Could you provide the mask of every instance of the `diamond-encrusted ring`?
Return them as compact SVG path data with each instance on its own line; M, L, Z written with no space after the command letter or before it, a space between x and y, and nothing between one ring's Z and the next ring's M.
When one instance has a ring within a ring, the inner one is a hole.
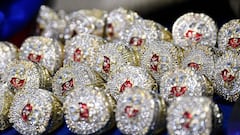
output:
M121 39L128 42L128 46L132 48L136 51L137 51L141 54L145 52L146 50L151 44L147 44L148 41L149 43L153 40L160 40L162 36L162 34L160 30L158 28L155 22L149 20L139 19L135 21L134 22L134 23L126 28L124 32L120 33L120 35Z
M42 36L52 38L57 40L62 41L63 39L65 28L67 25L65 18L59 15L52 9L51 8L44 5L43 4L40 8L39 13L37 19L37 21L36 34Z
M218 47L221 51L230 50L234 51L239 53L240 49L240 19L234 19L224 24L223 25L220 29L218 35Z
M83 88L87 86L96 86L100 87L104 85L104 80L94 72L91 68L84 64L78 63L72 63L71 65L67 65L59 69L54 76L53 79L52 89L55 96L56 95L63 103L65 99L65 98L69 93L70 92L75 89Z
M223 97L225 99L231 102L234 102L238 100L240 95L240 69L239 64L240 66L240 60L239 62L240 57L239 55L229 50L230 51L225 51L225 52L222 56L217 59L215 68L215 72L214 77L216 85L216 93L217 93Z
M65 118L67 126L73 133L86 135L89 134L100 134L113 127L115 122L113 109L115 108L115 101L101 89L96 87L86 87L82 88L79 88L75 89L67 96L65 101L64 104L64 110Z
M182 61L181 66L184 68L190 68L195 71L199 74L205 75L206 77L212 81L213 81L214 77L215 63L215 59L214 54L211 48L206 46L197 46L190 48L184 51L184 57Z
M145 89L135 86L137 87L129 88L121 94L117 103L116 112L116 120L118 129L124 134L144 135L145 134L157 134L162 130L164 129L166 113L166 108L164 100L157 94Z
M188 68L183 69L181 68L176 68L178 69L173 69L168 71L164 73L160 81L160 85L159 87L160 95L164 98L167 103L170 103L178 98L182 96L196 96L209 95L210 97L209 93L213 94L213 89L211 85L205 84L206 82L205 78L203 78L195 72Z
M97 53L97 58L96 56L95 61L92 68L96 71L107 81L110 75L113 72L119 67L126 64L130 64L129 58L130 54L127 49L126 43L120 40L121 41L115 41L111 43L107 43L103 45L99 52L95 52Z
M181 16L175 21L173 25L172 30L173 39L175 44L180 46L184 48L193 46L194 45L210 46L210 47L214 48L216 44L217 36L217 27L213 19L208 16L208 15L201 13L196 13L190 12L192 13L187 13Z
M29 61L21 60L17 60L13 61L8 64L6 69L3 75L4 80L8 85L9 90L13 91L14 93L26 88L41 88L45 89L50 90L52 85L52 79L47 69L35 63Z
M62 47L59 42L50 38L38 36L32 36L34 37L29 37L25 40L20 49L20 53L19 56L21 60L28 60L33 62L38 63L48 69L52 76L62 65L63 57L63 52Z
M140 59L141 67L142 67L148 70L149 72L154 78L157 82L158 83L160 83L160 79L163 73L169 70L176 68L179 64L180 59L178 55L179 51L176 46L175 46L169 42L156 40L152 40L154 41L148 42L145 44L149 44L148 47L145 52L141 55L140 54Z
M0 81L3 81L2 76L3 75L8 63L15 59L18 59L17 48L16 46L8 42L0 42Z
M80 34L66 41L66 43L64 47L65 53L64 60L64 64L68 64L73 62L84 63L90 65L88 66L93 66L94 63L96 58L98 57L97 55L100 50L103 47L101 46L107 42L103 39L103 38L88 34Z
M50 92L42 89L34 88L26 88L26 89L20 92L16 93L12 104L10 108L9 115L9 119L10 123L13 123L13 127L20 133L23 134L36 135L45 133L49 133L58 128L63 122L63 117L62 106L58 99Z
M118 8L118 9L111 10L107 16L106 21L104 32L105 38L109 41L115 40L116 39L120 39L120 35L119 34L124 32L124 31L128 26L133 24L134 21L140 18L140 17L136 12L129 10L127 10L123 8Z
M0 101L0 131L5 129L11 126L10 122L9 124L8 115L9 111L11 103L12 103L13 97L14 96L12 92L8 90L7 84L1 82L0 85L0 98L1 96Z
M117 71L110 76L106 85L106 91L111 94L114 98L116 100L118 100L119 96L120 95L128 88L135 87L133 86L138 86L148 90L157 92L158 87L157 84L150 74L143 68L134 66L124 65L126 66L119 67Z
M222 121L222 114L217 105L215 104L209 99L205 97L188 97L184 96L186 97L181 97L177 99L171 104L167 110L167 125L168 133L171 135L200 135L198 134L204 135L208 135L212 133L220 127L221 127Z
M65 29L65 33L64 37L65 39L69 39L75 36L76 35L84 33L92 34L103 37L103 33L104 29L105 22L104 22L107 15L107 13L106 11L97 9L85 10L82 9L82 10L75 11L66 16L67 24L66 28Z

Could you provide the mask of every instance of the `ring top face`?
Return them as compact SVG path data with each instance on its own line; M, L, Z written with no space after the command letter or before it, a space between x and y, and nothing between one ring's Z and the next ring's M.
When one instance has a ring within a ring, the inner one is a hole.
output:
M186 13L177 19L173 25L172 31L174 43L184 48L197 44L205 46L209 46L214 48L216 43L217 37L217 28L215 23L213 19L206 15L202 13Z
M132 88L123 92L123 93L119 98L117 105L116 112L116 116L117 126L123 134L138 134L140 135L147 134L151 127L152 122L154 119L154 108L156 107L156 103L154 101L153 97L148 91L137 87L133 87L135 88Z
M107 39L108 40L112 40L116 38L118 39L120 35L118 34L123 32L128 26L133 24L134 21L140 18L140 17L136 12L124 9L125 8L117 8L119 9L115 9L110 12L107 17L106 20L107 23L105 27L105 35Z
M118 99L120 94L121 95L127 88L131 88L135 86L139 86L140 87L148 90L152 90L155 88L152 88L156 85L154 79L149 75L145 69L139 67L131 66L122 66L124 67L120 67L119 71L118 71L109 77L109 79L107 83L106 89L113 97L117 102Z
M14 100L10 109L9 118L10 116L10 122L13 123L13 127L19 132L22 134L41 134L46 131L49 122L51 118L52 104L52 99L51 94L47 91L40 89L27 89L21 92L20 92L15 95Z
M170 42L162 41L154 40L156 41L151 41L150 45L141 57L141 66L147 69L152 75L157 82L159 82L160 76L165 72L174 68L178 65L178 60L177 51L178 51Z
M106 16L106 11L95 9L91 10L81 10L73 12L66 17L67 19L68 24L65 30L65 39L69 39L76 35L77 34L87 33L91 34L95 34L101 36L102 36L103 32L104 22L104 20Z
M30 37L25 40L20 49L20 59L24 60L28 60L33 62L38 63L48 69L51 74L53 75L62 65L62 49L59 43L56 41L52 39L46 37L36 36L32 36L34 37Z
M213 56L213 53L211 51L204 49L204 50L199 47L195 48L193 48L186 51L185 53L185 57L183 58L182 65L183 68L189 68L195 71L199 74L205 75L206 76L210 79L213 80L214 76L215 64Z
M202 96L203 92L204 92L203 87L203 86L201 83L201 79L198 74L197 74L193 71L189 69L174 69L164 73L160 81L160 95L164 98L166 102L170 103L178 98L182 96Z
M216 83L217 87L216 91L226 99L226 100L231 101L236 101L239 97L240 88L239 90L240 84L239 73L240 66L239 68L240 63L239 58L240 60L240 57L236 54L230 51L226 51L224 55L220 57L219 58L216 62L215 74L214 76Z
M170 135L195 135L199 134L203 135L207 135L211 133L212 123L212 117L211 102L212 101L207 98L203 97L180 97L175 101L171 104L167 111L167 122L168 120L167 127L168 131Z
M53 93L58 97L60 101L64 102L65 98L69 93L70 92L76 88L82 88L86 86L90 86L95 83L97 83L97 79L93 72L90 69L90 68L83 64L77 63L75 63L70 66L65 66L61 68L56 73L53 79Z
M141 19L137 20L131 25L126 29L124 33L121 33L121 39L127 41L129 46L133 48L142 54L148 47L147 44L148 46L147 42L149 42L152 40L159 40L161 36L158 34L160 34L158 29L157 28L156 24L152 21L146 20Z
M73 133L80 134L92 134L97 132L101 132L100 130L104 129L104 128L108 123L110 120L112 116L111 115L112 107L107 98L106 99L106 95L98 89L88 87L84 87L86 88L80 90L78 89L75 90L68 95L64 103L64 110L66 122L69 128Z
M6 68L8 63L17 58L17 49L13 44L6 42L0 42L0 79L2 82L2 75L4 74L5 68Z
M227 50L238 51L240 50L239 48L240 44L240 19L235 19L231 20L223 25L220 29L218 35L218 45L219 49L223 51Z
M52 9L44 5L43 4L40 8L39 13L37 19L37 21L38 25L36 30L37 34L42 35L40 36L48 37L56 39L60 39L59 38L63 39L63 36L66 25L67 25L65 19L60 16Z
M101 48L101 46L106 42L101 38L93 35L85 34L80 34L82 35L78 35L67 41L66 40L66 45L64 46L65 52L64 64L68 64L74 62L84 63L92 66L94 65L92 65L97 57L98 57L97 54Z
M36 65L36 64L33 63L28 61L21 60L19 61L14 61L10 63L9 64L4 74L5 81L7 82L11 90L12 88L14 92L16 92L25 88L39 88L41 84L40 83L41 79L40 81L41 76Z
M99 52L96 58L95 63L93 66L93 69L99 73L105 80L108 80L109 75L117 69L115 68L122 67L120 66L128 63L128 61L126 57L125 58L123 52L127 52L123 49L125 49L125 46L121 43L123 42L116 42L114 43L110 43L104 44L102 49Z

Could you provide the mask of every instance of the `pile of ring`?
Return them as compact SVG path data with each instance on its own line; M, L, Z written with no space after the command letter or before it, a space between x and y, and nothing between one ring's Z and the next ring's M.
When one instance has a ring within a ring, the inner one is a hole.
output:
M115 9L109 12L96 9L75 11L69 14L63 11L56 12L48 7L42 5L37 20L37 27L35 35L26 39L19 49L7 42L0 42L0 77L1 81L0 102L0 114L1 120L0 130L4 130L11 125L21 134L47 134L53 132L65 121L69 130L76 134L101 134L116 126L123 134L157 134L166 129L170 135L185 135L210 134L221 128L222 116L221 112L217 105L213 103L212 97L215 92L229 102L234 102L239 99L240 91L240 55L240 19L231 20L222 26L219 31L213 19L202 13L186 13L177 19L172 28L172 34L163 26L153 21L141 18L136 12L121 8Z

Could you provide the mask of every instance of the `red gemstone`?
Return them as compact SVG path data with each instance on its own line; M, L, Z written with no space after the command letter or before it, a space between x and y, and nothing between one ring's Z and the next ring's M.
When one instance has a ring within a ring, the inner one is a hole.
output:
M159 56L156 54L154 54L151 59L150 62L150 69L154 71L158 71L158 70L157 66L158 68Z
M21 116L24 122L25 120L25 122L28 121L28 118L32 111L33 106L32 108L31 103L30 105L29 103L25 105L22 111Z
M184 112L183 117L185 120L184 124L183 122L183 127L187 128L188 130L190 127L190 126L192 118L192 114L188 112Z
M124 112L125 110L125 112L129 118L131 118L137 116L137 115L139 112L140 111L136 109L131 106L126 106Z
M76 62L80 62L81 60L81 54L82 56L80 48L78 48L74 51L73 60Z
M37 63L41 61L42 57L42 55L32 54L34 53L29 53L28 57L28 61L29 60L33 62L36 62Z
M79 103L80 107L80 118L87 119L89 118L89 111L88 107L86 103L80 103L82 102Z
M126 91L124 90L127 88L131 88L133 84L128 80L127 80L121 85L120 92Z
M132 37L129 42L130 45L135 46L141 46L143 43L143 39L138 37Z
M110 23L106 25L106 32L108 36L113 37L114 35L114 28L112 24Z
M110 61L109 57L105 56L104 57L103 67L102 67L104 72L107 73L111 72L110 71Z
M235 49L239 47L240 43L240 38L230 38L228 42L228 45L233 48Z
M171 95L175 95L173 96L178 97L184 94L185 94L186 90L187 92L187 87L183 86L185 87L174 86L172 87L170 93L171 91Z
M16 88L19 89L17 88L22 88L24 86L25 82L25 81L23 78L22 80L14 77L10 80L11 85Z
M202 34L192 30L188 30L185 34L185 37L189 39L193 40L197 42L201 40L199 39L201 39L203 35Z
M188 65L188 67L190 67L196 70L199 70L200 66L199 64L192 62L191 61Z
M221 75L223 80L226 82L231 82L236 78L232 75L231 75L227 69L223 69L225 70L221 71Z
M62 94L63 96L65 92L68 91L72 90L74 86L74 82L72 78L70 80L62 84Z

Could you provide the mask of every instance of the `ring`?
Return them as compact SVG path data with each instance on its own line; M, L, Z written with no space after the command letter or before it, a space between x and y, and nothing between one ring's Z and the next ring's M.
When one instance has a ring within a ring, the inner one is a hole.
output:
M188 68L184 69L180 68L175 69L169 70L170 71L164 73L160 81L160 90L159 88L160 94L163 98L168 104L180 97L183 96L200 96L205 95L212 96L213 92L213 90L212 85L209 85L205 79L206 78L204 78Z
M238 98L239 100L240 90L240 81L239 76L240 74L239 69L240 61L239 63L240 56L237 54L229 50L230 51L225 51L225 52L222 56L217 59L216 64L215 72L214 76L216 85L216 93L217 93L223 97L226 100L233 102L237 101Z
M106 18L106 22L104 32L105 38L109 41L111 41L116 39L120 39L120 33L123 33L126 28L130 25L132 25L134 21L140 18L140 17L136 12L129 10L127 10L123 8L118 8L109 12L109 13Z
M111 96L117 101L118 101L119 96L128 88L135 87L133 86L138 86L145 89L157 92L158 88L158 86L154 79L151 76L144 68L133 66L126 65L118 68L117 69L119 70L117 70L110 76L106 85L106 90L108 94L109 92Z
M52 76L62 65L63 55L63 51L61 45L57 41L50 38L38 36L32 36L34 37L30 37L25 40L20 49L20 53L19 56L21 60L28 60L33 62L38 63L48 69Z
M13 61L8 64L3 76L4 80L4 82L6 82L8 86L8 89L15 93L22 90L26 88L41 88L49 90L51 90L52 83L52 79L47 69L35 63L29 61L21 60L16 60L14 61Z
M74 62L83 63L92 67L96 58L98 57L97 55L100 50L102 46L102 45L106 43L106 41L100 37L94 36L96 35L84 34L80 34L67 41L64 47L65 53L64 61L64 65Z
M217 105L215 104L209 99L205 97L181 97L172 102L171 104L167 110L167 125L168 133L171 135L182 134L187 135L200 134L205 135L209 134L220 127L222 122L222 115Z
M15 94L13 102L10 108L9 115L9 119L10 123L13 123L13 128L15 128L19 133L24 134L38 134L49 133L58 128L63 122L63 117L62 106L60 102L53 96L51 92L42 89L34 88L28 88L24 90Z
M103 92L103 90L96 87L86 87L82 88L78 88L74 90L67 96L65 101L64 104L64 109L65 119L67 126L71 132L78 134L100 134L112 128L113 128L115 122L113 109L115 108L115 101L109 96Z
M217 27L213 19L209 17L209 16L202 13L194 13L190 12L192 13L187 13L179 17L174 23L172 28L172 32L174 44L184 48L185 49L186 47L190 47L197 44L200 45L205 46L209 46L213 48L215 47L217 38Z
M84 33L93 34L103 37L104 25L105 24L104 22L107 15L107 12L103 10L95 9L91 9L93 10L81 10L75 11L66 16L67 20L67 25L65 29L65 36L64 34L65 39L69 39L75 36L76 35Z
M183 58L181 66L184 68L190 68L196 72L197 73L201 75L205 75L210 81L214 81L214 77L215 63L214 58L215 60L214 54L211 48L206 46L196 46L186 50L184 52L184 58Z
M59 69L53 77L52 90L55 96L62 102L64 102L65 98L72 90L85 87L86 86L93 86L104 87L104 80L100 77L86 65L79 63L72 63L72 65L67 66L67 65Z
M0 108L0 131L4 130L11 126L10 122L9 124L8 116L10 107L14 96L12 92L9 91L6 83L2 83L1 81L0 86L0 105L1 103Z
M218 35L218 48L222 51L230 50L239 52L240 40L240 19L234 19L224 24L223 25L220 29Z
M130 55L127 49L126 50L126 46L125 42L121 41L115 41L111 43L107 43L102 46L99 52L95 52L97 53L97 58L96 56L95 61L92 68L100 74L103 79L107 81L111 73L112 74L116 69L116 68L120 67L125 64L130 64L129 57Z
M180 60L180 56L178 56L179 51L176 46L175 46L169 42L156 40L152 40L154 41L148 42L146 43L148 47L146 51L141 55L140 54L140 59L141 67L142 67L148 70L149 74L150 73L159 85L160 82L160 79L163 73L169 70L176 68L179 64Z
M166 110L166 106L164 100L159 96L155 93L153 93L148 90L138 87L134 87L132 88L128 88L128 90L124 91L122 95L119 98L116 109L116 120L118 129L124 134L143 134L141 135L148 134L157 134L164 129L165 125Z
M64 39L64 34L65 28L67 25L65 18L59 14L58 14L52 9L51 8L44 5L43 4L40 8L37 19L36 18L37 23L36 30L36 34L42 36L51 38L55 39L59 41L63 41Z
M18 54L17 50L18 50L16 46L11 43L7 42L0 42L0 55L1 53L0 61L1 65L0 63L0 82L3 81L3 78L2 78L8 63L9 63L15 59L18 59Z

